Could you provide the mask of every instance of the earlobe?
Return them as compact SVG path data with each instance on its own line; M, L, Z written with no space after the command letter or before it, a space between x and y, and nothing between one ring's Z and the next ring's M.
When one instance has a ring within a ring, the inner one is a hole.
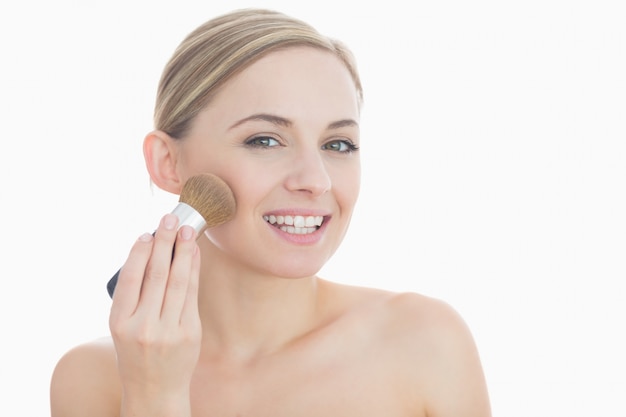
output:
M143 151L147 169L152 181L160 188L168 192L179 195L183 185L177 170L177 161L178 155L177 142L166 133L162 131L156 130L148 134L145 138L143 144Z

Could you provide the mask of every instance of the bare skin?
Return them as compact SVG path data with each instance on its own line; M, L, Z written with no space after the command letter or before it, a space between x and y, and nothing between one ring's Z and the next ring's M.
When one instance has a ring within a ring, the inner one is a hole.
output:
M478 356L468 331L457 315L447 305L415 294L393 294L372 290L345 287L319 280L319 324L308 333L295 338L277 350L252 357L240 356L240 352L205 351L201 356L194 374L191 390L192 416L339 416L348 415L371 416L490 416L489 407ZM110 337L78 347L61 361L54 378L64 382L52 393L59 403L53 403L54 416L118 416L121 402L121 383L117 369L114 347Z
M413 293L400 294L337 284L316 277L319 270L338 247L346 231L358 194L360 174L359 155L348 148L359 143L359 111L353 82L342 63L331 54L307 48L291 48L265 56L231 80L196 119L189 135L181 143L158 131L150 134L143 145L148 169L155 184L168 191L179 192L186 178L198 172L213 172L227 181L237 198L237 212L233 220L206 232L198 241L190 228L177 229L176 218L166 214L154 238L145 234L134 245L120 275L112 306L110 324L112 336L76 347L61 358L51 381L51 417L174 416L371 416L490 417L488 396L478 354L469 330L455 311L444 303ZM280 230L266 220L273 214L324 218L322 227L301 237ZM176 241L176 253L171 263L171 251Z

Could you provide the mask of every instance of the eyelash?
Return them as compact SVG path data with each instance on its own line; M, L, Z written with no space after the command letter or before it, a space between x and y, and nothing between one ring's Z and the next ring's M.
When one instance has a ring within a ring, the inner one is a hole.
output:
M341 151L337 151L335 152L344 153L351 153L355 152L359 150L359 146L358 146L351 141L349 140L334 140L327 143L322 146L323 149L328 149L328 146L334 144L342 144L346 146L348 150Z
M352 153L357 151L361 148L349 140L333 140L322 145L322 149L334 151L340 153ZM281 146L280 142L273 137L269 136L258 136L248 139L245 143L245 145L255 148L270 148L276 146ZM342 151L330 149L329 146L335 144L341 144L345 145L348 149ZM276 145L270 145L266 143L272 141L276 142ZM266 144L260 143L262 142Z
M248 146L255 148L269 148L275 146L280 146L280 142L276 139L270 136L256 136L246 140L245 145ZM259 143L262 141L273 141L277 143L277 145L270 146L270 145Z

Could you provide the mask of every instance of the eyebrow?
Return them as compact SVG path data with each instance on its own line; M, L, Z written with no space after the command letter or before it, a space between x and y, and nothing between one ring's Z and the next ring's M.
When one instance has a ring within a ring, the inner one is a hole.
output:
M293 122L290 120L280 116L264 113L259 113L244 118L236 122L229 127L232 129L250 121L265 121L277 125L285 127L289 127L293 126ZM351 119L343 119L338 121L333 122L328 125L328 129L337 129L343 127L359 126L355 120Z
M344 127L358 127L358 124L355 120L351 119L343 119L329 124L328 128L331 129L336 129Z

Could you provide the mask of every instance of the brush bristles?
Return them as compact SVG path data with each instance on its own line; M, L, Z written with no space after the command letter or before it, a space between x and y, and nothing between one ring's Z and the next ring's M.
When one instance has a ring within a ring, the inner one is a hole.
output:
M220 178L212 174L201 174L189 178L185 184L180 195L179 201L188 205L195 209L205 220L208 227L213 227L226 222L234 216L236 206L235 199L229 186Z

